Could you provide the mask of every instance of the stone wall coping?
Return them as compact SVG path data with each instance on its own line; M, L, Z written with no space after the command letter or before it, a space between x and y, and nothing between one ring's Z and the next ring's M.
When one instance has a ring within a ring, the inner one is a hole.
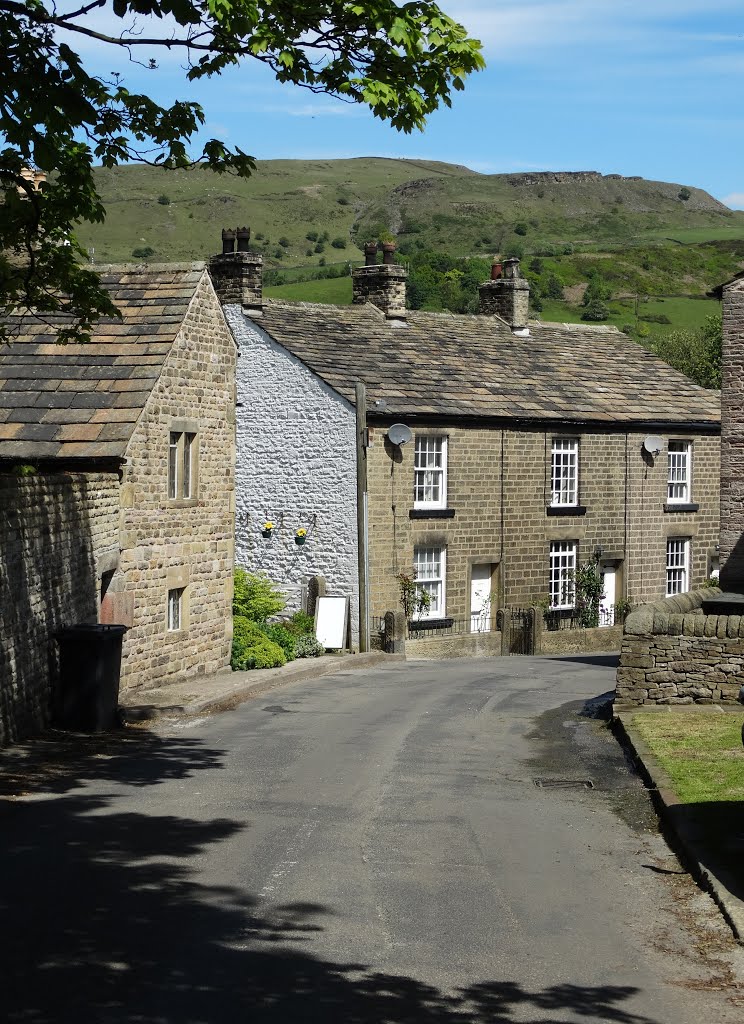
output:
M632 635L680 635L691 628L688 621L691 615L704 618L718 618L718 615L706 617L702 610L703 600L720 595L722 591L718 588L705 587L639 607L630 613L626 618L624 633Z

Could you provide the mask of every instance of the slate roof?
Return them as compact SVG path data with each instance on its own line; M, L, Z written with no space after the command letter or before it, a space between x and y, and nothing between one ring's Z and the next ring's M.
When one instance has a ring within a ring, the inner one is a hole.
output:
M90 343L58 345L54 326L26 316L10 323L17 333L9 344L0 346L0 459L95 458L121 458L145 404L161 372L204 271L203 263L98 267L103 282L123 316L122 321L107 318L98 323Z
M257 324L341 394L353 402L355 381L366 383L370 408L376 399L386 400L386 416L457 417L629 424L633 423L708 424L714 430L720 423L720 394L700 387L614 328L552 323L530 323L530 337L517 337L500 317L408 311L407 327L393 324L372 304L345 307L267 300Z

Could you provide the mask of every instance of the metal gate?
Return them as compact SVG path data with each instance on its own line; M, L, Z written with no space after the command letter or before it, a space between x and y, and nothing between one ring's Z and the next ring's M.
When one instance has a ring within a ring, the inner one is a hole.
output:
M508 629L508 653L514 655L532 655L534 651L534 609L511 608L506 609L505 624Z

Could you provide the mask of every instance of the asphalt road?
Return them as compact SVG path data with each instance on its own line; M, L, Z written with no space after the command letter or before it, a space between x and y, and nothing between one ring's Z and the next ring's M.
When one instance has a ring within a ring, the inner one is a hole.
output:
M623 1022L632 1024L716 1024L741 1020L741 959L708 899L699 893L656 834L647 796L604 723L579 712L614 685L611 658L518 658L396 665L287 686L229 712L85 744L26 748L0 760L12 798L0 812L0 1006L11 1023L264 1024L337 1021L346 1024L426 1024Z

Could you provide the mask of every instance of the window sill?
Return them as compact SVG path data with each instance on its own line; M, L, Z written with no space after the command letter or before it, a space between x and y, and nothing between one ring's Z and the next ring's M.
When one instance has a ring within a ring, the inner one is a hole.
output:
M699 503L667 502L664 506L664 513L683 512L690 513L699 511Z
M193 498L185 498L175 499L171 498L167 499L167 507L172 508L184 508L197 506L199 503L199 499L195 497Z
M546 514L549 516L581 516L585 515L587 510L586 506L580 505L552 505L546 507Z
M410 621L408 625L409 631L414 632L418 630L443 629L450 628L454 625L454 619L450 618L429 618Z
M409 509L409 519L451 519L455 517L455 508L422 508Z

